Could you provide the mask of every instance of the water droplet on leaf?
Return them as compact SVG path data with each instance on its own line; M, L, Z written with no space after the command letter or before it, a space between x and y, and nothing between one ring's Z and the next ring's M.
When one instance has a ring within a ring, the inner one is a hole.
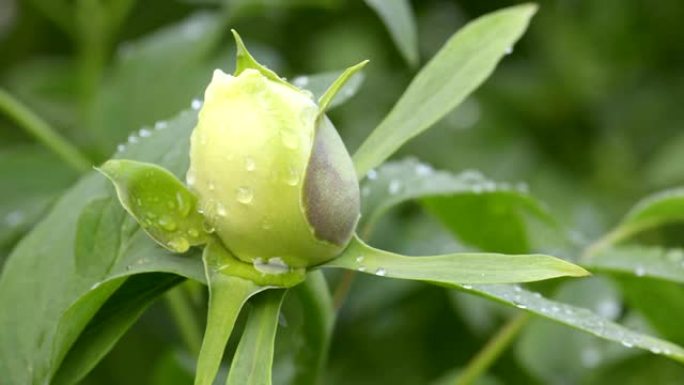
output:
M253 193L251 188L246 186L242 186L237 189L237 191L236 198L239 203L245 204L249 204L252 202L253 198Z

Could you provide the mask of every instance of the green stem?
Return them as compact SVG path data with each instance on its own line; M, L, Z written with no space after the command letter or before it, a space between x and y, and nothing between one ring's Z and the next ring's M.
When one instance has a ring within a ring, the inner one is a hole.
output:
M188 349L194 356L198 355L201 347L202 339L201 328L198 320L195 314L196 312L192 306L186 294L184 285L180 285L166 293L165 298L182 338Z
M68 164L78 171L83 172L88 171L91 167L91 161L74 146L61 136L46 122L11 95L4 90L0 88L0 111L3 111L19 125L40 142L59 156Z
M458 377L454 385L470 385L482 374L486 371L514 340L517 335L525 325L529 319L529 314L523 312L513 317L497 332L468 364L464 370Z

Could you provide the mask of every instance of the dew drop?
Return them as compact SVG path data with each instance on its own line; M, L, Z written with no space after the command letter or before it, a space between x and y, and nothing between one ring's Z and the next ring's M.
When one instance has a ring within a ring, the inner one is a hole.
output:
M117 147L117 152L121 152L125 151L126 148L124 144L118 144Z
M634 273L637 277L641 277L645 275L645 268L642 266L640 265L636 267Z
M510 46L505 49L505 53L506 55L510 55L513 51L513 47L511 46Z
M378 176L377 171L373 169L370 169L367 174L367 178L370 180L376 180Z
M249 172L251 172L255 170L256 166L254 159L248 156L249 157L245 157L244 164L245 162L245 169Z
M181 192L180 191L176 193L176 202L178 206L178 211L182 217L186 217L189 215L192 208L191 203L186 200Z
M251 188L246 186L242 186L237 189L237 191L236 198L239 203L245 204L249 204L252 202L253 198L253 192Z
M380 267L375 270L375 275L380 276L385 276L386 274L386 270L384 268Z
M400 181L398 180L392 180L389 185L388 188L388 190L389 194L394 195L396 195L400 191L402 186Z
M272 225L269 219L268 218L264 218L261 224L262 229L265 230L270 230L272 227Z
M420 163L416 165L415 171L418 176L425 176L429 175L433 173L433 170L431 166L424 164Z
M366 266L359 266L357 269L357 271L361 272L365 272L367 270Z
M160 218L157 223L162 228L167 231L172 231L176 230L177 226L175 222L172 220L168 218Z
M296 186L298 184L299 180L299 176L296 169L293 167L289 167L287 175L285 181L288 185L292 186Z
M622 341L621 342L621 343L624 347L629 348L635 347L634 346L634 344L628 341L624 340Z
M226 208L221 204L220 203L217 207L217 212L218 216L223 217L225 217L227 214Z
M164 121L159 121L155 123L154 128L157 130L162 130L168 127L168 123Z
M360 256L356 257L356 262L358 263L362 263L365 258L363 255L358 255Z
M527 309L527 306L521 303L515 303L515 306L520 309Z
M188 240L186 238L182 237L178 237L169 241L168 244L173 250L181 250L183 251L188 249L190 245Z
M141 130L140 128L139 135L140 137L145 138L150 137L152 133L151 132L150 130L143 128Z
M460 286L463 286L461 287L468 290L472 289L472 285L464 284Z
M191 108L194 110L198 110L201 108L202 104L202 102L198 99L193 99L191 103Z
M23 213L22 212L17 210L18 211L13 211L6 215L4 219L5 223L10 227L15 227L23 223L25 219L25 217Z
M585 367L592 368L596 366L600 363L601 359L601 354L596 348L590 347L582 350L581 353L581 362Z
M195 173L190 170L189 170L186 175L186 182L189 186L193 186L195 184L196 180Z
M300 76L294 79L293 80L293 84L298 87L301 88L302 88L306 87L309 82L309 78L305 76Z

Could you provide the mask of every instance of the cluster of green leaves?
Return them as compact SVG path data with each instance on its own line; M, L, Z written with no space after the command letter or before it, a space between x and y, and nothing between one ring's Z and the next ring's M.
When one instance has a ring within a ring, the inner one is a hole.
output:
M330 266L406 279L438 283L540 316L526 328L517 350L520 358L534 375L550 383L585 376L585 371L601 364L629 368L636 347L683 362L682 335L678 327L684 254L678 248L653 245L652 237L684 219L681 190L662 192L637 204L617 227L589 246L575 240L544 206L519 186L494 182L474 172L454 173L436 170L415 160L381 163L402 144L437 122L483 82L525 29L534 8L523 6L498 12L473 22L452 38L420 72L386 118L353 156L363 184L363 218L358 231L363 238L383 244L383 226L393 207L415 200L458 240L427 237L422 247L414 234L405 246L395 241L391 248L406 254L433 254L435 244L462 251L449 257L407 258L373 248L358 239ZM91 172L70 189L14 249L0 278L0 371L2 384L43 383L71 384L79 381L95 366L156 298L185 278L210 285L208 336L215 342L213 362L199 365L200 383L210 383L217 368L230 330L224 326L238 322L238 310L252 296L250 311L226 381L230 383L271 383L271 371L255 364L275 362L276 383L315 383L324 362L334 315L322 274L312 272L304 283L290 290L283 304L283 289L261 292L262 286L206 269L195 249L180 257L157 246L119 206L115 192L101 176ZM161 68L176 46L170 42L180 34L168 32L167 53L163 36L129 56L107 80L98 105L85 107L101 129L94 132L97 151L106 153L123 131L171 113L198 93L208 68L191 61L207 54L220 31L218 19L205 15L190 20L183 26L208 46L185 44L199 53L160 76L189 82L186 95L174 95L177 101L161 105L159 110L144 103L168 96L162 81L155 85L143 85L140 81ZM187 169L187 140L195 121L196 109L189 109L173 119L139 131L115 157L159 164L178 177ZM12 191L1 207L9 214L21 213L26 228L43 213L49 202L76 177L52 158L39 153L16 166L8 162L7 175L54 175L55 181L42 179L44 190L32 180ZM407 2L368 2L385 22L407 63L416 64L415 29ZM562 284L560 291L548 286L528 288L490 283L517 282L582 273L569 263L560 263L535 254L520 258L473 250L519 253L535 250L579 257L574 261L619 285L617 290L603 277ZM283 353L273 347L281 304L288 319L300 318L299 325L283 331L307 348ZM319 96L337 74L298 78ZM561 324L623 345L607 345L557 328ZM556 361L542 348L552 343L563 347L565 360ZM425 225L415 220L389 234L398 239L400 231L418 231ZM351 81L331 104L339 104L359 87ZM636 310L621 317L618 292ZM654 332L675 343L645 335L642 314ZM23 227L12 226L5 236L9 245ZM470 306L460 295L456 299L468 314L483 305ZM501 308L493 307L485 319L509 314ZM458 380L459 372L444 378L444 384ZM119 125L111 116L125 116L129 121ZM172 357L170 365L178 370L178 360ZM279 370L279 359L291 367ZM210 32L191 29L210 26ZM548 269L537 261L552 262ZM662 369L666 373L678 373L676 369Z

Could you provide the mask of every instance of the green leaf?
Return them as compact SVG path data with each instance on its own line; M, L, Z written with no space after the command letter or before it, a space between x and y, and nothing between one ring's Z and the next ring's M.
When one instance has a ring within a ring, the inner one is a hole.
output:
M119 46L111 69L106 73L85 125L94 139L101 154L108 155L120 140L124 140L131 132L156 121L174 116L180 111L190 107L192 100L202 93L211 78L212 71L228 60L228 51L218 63L214 53L225 31L222 18L215 14L199 12L136 40L124 42ZM145 126L140 133L142 138L153 129ZM160 121L155 126L162 127L168 122ZM131 141L140 139L133 135Z
M459 253L435 256L409 257L373 248L355 237L345 251L337 258L321 266L343 268L370 274L395 278L425 281L448 285L494 283L528 282L566 276L579 277L589 275L587 271L578 266L560 259L544 255L511 255L487 253Z
M340 92L351 79L358 73L359 73L368 62L368 59L360 63L346 69L342 73L329 87L320 97L318 100L319 110L319 115L324 114L331 106L333 101Z
M536 11L536 5L527 4L508 8L486 15L470 23L456 33L417 75L392 110L355 153L353 158L357 174L361 178L366 172L386 159L407 141L427 129L459 104L491 74L497 64L524 32L532 16Z
M0 178L3 182L3 187L0 191L0 249L9 248L16 239L38 221L58 195L64 191L77 177L77 173L68 167L53 154L37 146L16 146L12 148L0 151Z
M310 271L303 283L289 289L282 310L288 326L278 332L278 341L276 345L276 367L284 368L278 378L286 383L301 385L319 385L327 361L329 345L333 328L335 314L328 286L322 271Z
M153 273L154 277L143 275L135 276L128 280L109 298L84 330L67 355L51 383L55 385L68 385L78 383L96 365L157 297L168 289L183 280L175 275Z
M280 309L286 290L269 290L256 296L252 302L252 308L244 331L231 365L226 385L241 385L245 384L256 385L271 385L272 370L275 339L280 313Z
M103 164L99 170L103 174L115 185L119 200L128 213L132 215L153 240L171 251L182 253L187 251L189 247L203 244L207 242L207 235L203 227L204 219L197 209L197 197L191 192L172 174L163 168L153 164L128 160L110 160Z
M677 188L656 193L643 199L634 206L621 222L619 226L625 232L631 232L659 226L665 224L684 220L684 188Z
M85 276L77 269L76 255L79 226L83 211L93 203L108 197L115 200L115 193L107 181L94 171L83 178L60 199L45 217L16 247L9 257L0 277L0 366L3 384L16 385L31 383L49 383L70 348L92 318L123 281L118 278L146 272L167 272L201 281L205 279L199 258L174 255L157 246L132 220L125 219L118 230L121 234L117 245L116 237L97 236L92 248L97 254L110 249L118 249L119 253L108 256L115 261L108 261L101 255L92 256L105 266L111 266L101 271L88 269ZM128 145L120 155L127 158L156 163L172 171L176 176L184 174L188 166L189 135L196 122L195 114L183 113L176 119L166 123L163 129L156 130Z
M382 20L391 35L392 39L409 66L416 67L419 61L418 41L415 17L409 0L365 0L366 4L375 11Z
M322 97L335 81L343 75L344 71L334 71L308 75L301 75L292 79L292 84L298 87L312 92L314 98L318 98ZM329 103L327 109L330 110L344 103L356 94L364 80L364 74L361 70L353 74L347 79L333 98Z
M591 334L601 338L619 343L628 348L634 347L649 351L684 363L684 348L668 341L663 340L634 331L598 315L587 309L558 302L545 298L538 293L532 292L513 285L476 285L470 286L462 285L461 287L475 294L512 306L565 325Z
M606 247L613 245L634 235L643 231L676 222L684 221L684 188L677 188L659 192L651 195L641 200L632 208L615 228L588 248L582 257L589 259Z
M362 217L358 228L364 238L379 219L392 207L410 200L421 199L431 214L435 216L464 243L483 249L499 252L523 253L534 247L538 249L548 245L556 246L565 242L565 237L559 226L543 205L526 192L526 186L522 184L515 185L495 182L486 178L476 171L467 171L457 174L434 170L430 166L411 159L389 162L368 173L368 178L362 182Z
M203 255L207 280L209 288L209 306L206 327L201 348L197 362L197 368L194 385L212 385L219 369L225 348L237 318L243 306L250 297L259 292L265 290L266 286L260 286L248 279L224 274L221 270L224 265L224 257L226 253L222 247L215 242L210 242L205 248Z
M630 308L638 309L639 312L658 333L662 337L679 344L684 344L684 330L681 326L681 321L684 317L684 289L681 284L646 278L638 279L626 277L619 277L617 281Z
M582 378L601 364L623 358L627 355L637 353L621 346L543 318L536 318L531 320L522 332L516 344L516 356L521 364L545 384L582 383ZM614 321L620 317L622 310L622 303L618 288L605 278L592 277L591 279L568 281L553 296L554 300L590 309L610 321ZM563 348L549 348L550 346Z
M669 249L657 246L625 245L602 249L587 260L583 261L583 265L593 270L634 277L647 277L677 283L684 283L684 250L676 248Z

